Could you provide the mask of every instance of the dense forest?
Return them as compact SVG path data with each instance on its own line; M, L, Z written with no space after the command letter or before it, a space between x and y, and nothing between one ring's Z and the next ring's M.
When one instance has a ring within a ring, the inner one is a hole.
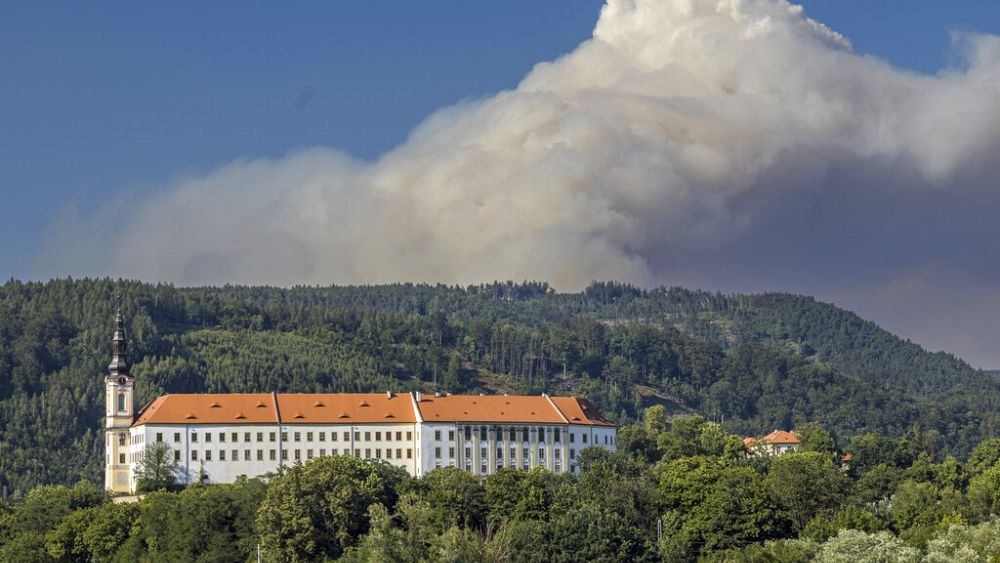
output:
M850 440L851 460L844 464L831 435L818 423L806 423L794 428L801 440L799 451L778 456L748 454L739 436L726 434L719 425L698 416L670 418L663 405L646 408L641 421L621 428L617 453L591 447L579 452L580 474L557 474L538 468L528 471L504 469L482 479L450 466L416 479L383 461L366 461L351 457L322 457L283 468L279 473L225 485L194 484L180 490L163 470L174 457L147 455L139 472L151 491L137 502L116 504L93 483L39 486L13 505L0 506L0 561L69 562L203 561L208 562L286 561L409 562L639 562L643 561L925 563L998 561L1000 552L1000 438L977 444L966 462L939 456L929 435L913 428L898 440L870 432Z
M68 279L39 283L9 282L0 287L0 497L18 501L36 486L101 481L102 377L109 359L109 340L116 306L126 315L139 404L166 392L331 391L428 391L574 394L590 398L610 417L624 424L637 420L647 406L663 405L668 417L699 414L734 434L753 435L814 421L829 429L837 446L846 448L854 437L874 432L896 439L917 428L934 456L966 457L977 443L1000 435L1000 380L945 353L930 353L846 311L807 297L782 294L729 295L673 288L646 290L616 283L595 283L580 293L557 293L545 283L497 283L467 287L416 285L275 288L255 287L180 288L129 281Z

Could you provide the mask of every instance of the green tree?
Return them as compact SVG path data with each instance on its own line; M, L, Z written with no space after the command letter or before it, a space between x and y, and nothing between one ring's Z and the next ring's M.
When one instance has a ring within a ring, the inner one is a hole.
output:
M175 484L179 467L179 463L175 460L173 451L165 442L154 442L145 447L137 469L137 492L145 492L168 489Z
M382 463L367 462L351 457L319 457L303 465L293 466L273 480L257 513L257 528L263 547L270 556L290 560L306 560L338 557L368 531L368 506L378 503L389 509L395 506L399 488L409 478L404 470Z
M993 438L982 442L973 449L969 457L967 464L969 472L975 474L982 473L1000 463L1000 438Z
M793 430L800 440L798 451L807 452L817 452L825 454L833 454L836 450L836 445L834 439L826 429L818 423L814 422L808 422L797 427Z
M773 461L769 472L764 481L766 487L796 531L802 530L809 520L822 511L832 511L842 503L849 484L841 471L828 456L815 452L803 452L801 453L787 453L776 457Z

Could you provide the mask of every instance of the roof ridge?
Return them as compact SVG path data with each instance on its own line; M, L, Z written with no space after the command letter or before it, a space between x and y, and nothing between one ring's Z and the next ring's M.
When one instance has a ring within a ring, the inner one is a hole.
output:
M542 395L547 401L555 410L560 417L567 424L569 424L569 420L566 416L548 394L542 392Z

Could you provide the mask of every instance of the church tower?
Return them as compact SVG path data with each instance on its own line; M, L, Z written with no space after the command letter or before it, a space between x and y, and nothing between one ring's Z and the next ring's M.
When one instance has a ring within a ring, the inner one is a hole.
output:
M105 429L106 468L105 473L105 488L113 492L131 492L130 447L130 429L134 415L134 381L129 372L129 366L127 358L127 339L125 333L123 318L119 310L116 316L116 326L112 340L113 355L105 380L106 404Z

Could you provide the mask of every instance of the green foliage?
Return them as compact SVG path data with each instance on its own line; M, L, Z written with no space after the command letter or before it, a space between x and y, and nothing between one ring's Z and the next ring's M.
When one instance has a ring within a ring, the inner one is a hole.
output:
M257 513L257 530L264 548L270 556L290 560L309 560L326 557L337 557L356 542L360 536L368 531L368 508L374 504L381 504L387 508L394 508L400 486L409 478L403 469L381 462L369 462L350 457L323 457L304 465L295 465L273 480Z
M405 284L383 286L270 288L236 287L179 289L169 285L107 280L55 280L42 284L11 281L0 287L0 498L21 499L33 486L101 479L103 388L114 303L121 301L127 321L139 405L165 392L330 391L437 390L459 392L571 393L585 396L622 423L638 419L644 406L661 405L644 432L623 433L622 443L656 461L663 455L688 455L693 443L679 431L658 444L666 419L696 412L721 423L725 433L754 434L816 421L837 437L872 431L897 438L918 424L921 434L894 453L893 465L905 466L922 451L963 456L983 437L1000 433L1000 381L944 354L930 354L844 311L807 298L787 295L730 296L672 288L647 291L621 284L597 283L578 294L558 294L545 283L497 283L464 288ZM851 449L861 472L888 460ZM700 452L716 456L723 444L698 444Z
M258 544L265 561L343 560L356 562L495 561L527 562L614 561L920 561L988 561L1000 551L1000 464L967 480L964 466L952 457L937 463L922 450L907 468L881 462L856 479L837 465L828 452L797 452L776 456L732 455L715 438L719 426L694 417L665 422L656 408L631 429L677 453L650 464L642 451L582 449L578 474L555 474L541 468L525 471L506 469L481 479L451 467L437 469L420 478L411 478L400 468L350 457L323 457L282 469L277 475L225 485L193 484L180 491L158 490L133 503L115 504L93 485L38 487L13 504L0 504L0 561L178 561L241 562L255 560ZM891 448L893 462L908 458L895 456L913 436L896 440ZM871 443L883 442L879 436L868 436Z
M821 425L815 422L810 422L797 426L794 431L800 440L800 444L797 450L801 452L817 452L825 454L834 454L836 450L836 444L833 438L827 430Z
M179 464L174 458L173 452L167 444L162 442L155 442L146 446L137 469L137 492L147 492L166 489L171 487L176 483Z

